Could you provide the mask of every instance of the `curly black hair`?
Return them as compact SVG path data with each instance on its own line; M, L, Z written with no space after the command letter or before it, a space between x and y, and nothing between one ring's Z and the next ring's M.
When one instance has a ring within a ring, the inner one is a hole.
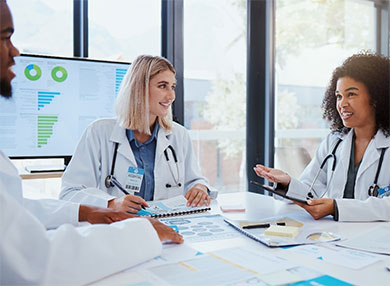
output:
M339 114L336 107L336 99L335 92L338 79L344 77L349 77L365 85L371 98L370 103L373 107L375 111L376 129L382 131L387 138L390 134L390 102L389 104L390 93L389 89L390 83L390 58L384 56L379 54L367 52L363 52L358 54L353 55L345 60L342 65L336 68L333 73L322 103L323 113L323 118L330 121L332 131L339 131L344 133L348 132L350 128L345 127Z

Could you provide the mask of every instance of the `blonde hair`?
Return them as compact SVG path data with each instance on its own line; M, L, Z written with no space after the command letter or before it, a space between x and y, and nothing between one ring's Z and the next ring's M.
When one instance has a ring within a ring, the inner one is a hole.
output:
M118 117L119 125L124 128L138 131L145 134L151 135L150 129L149 108L149 82L152 77L163 71L168 70L172 71L175 75L175 70L172 64L165 58L157 56L142 55L137 57L128 70L122 82L115 105L115 110ZM166 117L157 117L159 125L165 129L171 130L172 126L172 114L171 107Z

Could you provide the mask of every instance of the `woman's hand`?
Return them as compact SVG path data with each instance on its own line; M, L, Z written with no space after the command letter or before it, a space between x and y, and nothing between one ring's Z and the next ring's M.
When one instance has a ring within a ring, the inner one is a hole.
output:
M297 202L294 201L294 203L300 206L305 209L308 213L310 213L313 218L317 220L328 215L334 215L335 210L334 209L334 199L328 198L321 198L319 199L312 199L307 201L308 205Z
M207 187L201 184L197 184L189 190L186 194L185 197L187 200L187 206L202 206L204 203L207 207L210 203L210 198L208 195L207 191Z
M79 210L79 221L87 221L92 224L108 224L114 222L120 221L126 219L136 217L135 215L126 212L98 207L86 205L80 205Z
M162 223L155 219L151 218L147 218L150 222L156 231L161 241L171 241L171 242L180 244L184 242L182 235L178 234L174 229Z
M119 210L135 214L142 208L142 206L148 207L148 205L144 199L138 196L132 195L127 195L122 197L113 199L108 202L108 208Z
M280 184L285 188L290 184L291 178L288 174L280 170L271 168L268 168L260 164L257 164L254 168L254 170L258 176L262 177L266 179L271 182L275 182Z

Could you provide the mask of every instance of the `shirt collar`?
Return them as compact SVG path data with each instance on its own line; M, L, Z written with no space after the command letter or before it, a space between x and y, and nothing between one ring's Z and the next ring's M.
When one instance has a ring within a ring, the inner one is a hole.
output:
M385 148L389 148L390 146L390 136L386 137L382 131L382 130L379 129L375 135L373 139L374 140L375 146L378 149ZM352 137L354 133L353 128L349 130L349 131L347 134L341 133L338 134L338 137L342 139L352 138L349 140L353 140Z
M132 129L127 129L127 135L129 142L135 141L134 142L137 148L138 148L142 145L146 145L152 142L154 139L157 140L157 135L159 130L159 126L158 121L156 121L154 129L151 136L146 142L142 143L139 142L136 138Z

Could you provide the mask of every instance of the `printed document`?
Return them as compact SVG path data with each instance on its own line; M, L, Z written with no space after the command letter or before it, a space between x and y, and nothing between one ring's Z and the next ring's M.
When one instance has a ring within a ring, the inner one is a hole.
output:
M378 226L362 234L348 240L337 243L337 245L344 247L349 248L381 254L385 254L390 255L390 224L383 223L383 225Z
M381 256L379 255L350 249L334 246L330 244L324 245L305 245L293 247L289 248L288 251L307 256L309 256L322 261L349 268L358 270L377 262L381 260Z
M297 265L283 258L273 255L264 253L248 248L232 248L200 255L194 258L173 263L168 263L139 270L128 273L129 279L125 285L130 286L141 286L139 285L158 286L172 285L189 286L210 285L219 286L246 285L250 286L285 285L339 285L341 286L352 285L327 275L324 275L317 271L304 266Z

